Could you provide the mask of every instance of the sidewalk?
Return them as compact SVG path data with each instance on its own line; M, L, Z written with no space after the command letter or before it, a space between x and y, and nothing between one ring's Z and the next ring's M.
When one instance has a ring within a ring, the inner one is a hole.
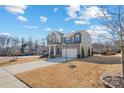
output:
M0 88L28 88L28 86L27 85L23 83L11 74L5 70L1 68L0 69Z

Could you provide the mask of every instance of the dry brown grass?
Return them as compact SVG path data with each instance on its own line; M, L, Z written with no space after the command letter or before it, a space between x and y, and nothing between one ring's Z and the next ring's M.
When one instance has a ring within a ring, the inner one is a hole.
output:
M24 63L28 62L41 60L42 59L38 57L40 56L31 56L33 57L20 58L15 59L17 60L12 60L5 62L0 62L0 67L3 66L5 66L17 64Z
M28 84L32 87L46 87L55 88L60 87L58 88L78 87L106 87L100 82L99 78L100 80L101 75L106 74L112 74L114 71L114 74L116 74L120 73L120 64L103 64L93 63L80 60L82 61L74 61L70 63L74 65L77 67L72 68L68 67L71 65L68 63L58 64L45 67L41 68L26 72L15 75L18 77L22 80ZM112 57L112 59L110 61L114 59ZM99 61L101 59L100 57ZM98 61L98 58L97 59Z

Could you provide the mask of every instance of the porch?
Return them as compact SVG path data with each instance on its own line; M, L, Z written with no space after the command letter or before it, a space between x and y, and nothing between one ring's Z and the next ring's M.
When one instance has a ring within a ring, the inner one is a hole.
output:
M58 55L62 55L62 52L61 45L53 44L55 45L51 45L47 46L49 47L49 55L54 55L54 56Z

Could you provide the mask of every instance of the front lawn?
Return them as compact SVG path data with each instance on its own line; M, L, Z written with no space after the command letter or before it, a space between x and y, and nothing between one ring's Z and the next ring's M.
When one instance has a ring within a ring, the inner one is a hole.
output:
M26 57L22 58L24 57L20 58L15 59L17 60L14 60L10 59L12 60L2 62L2 60L0 60L1 62L0 63L0 67L3 66L5 66L17 64L29 62L41 60L42 59L38 57L40 56L34 56L30 57Z
M35 88L39 87L44 88L42 87L49 88L60 88L77 87L106 87L100 82L99 78L104 74L120 74L121 69L121 65L119 64L106 64L104 63L108 62L107 58L108 58L110 62L113 62L116 58L117 57L104 57L106 62L103 62L104 64L101 64L101 61L100 64L92 62L90 62L90 60L95 61L101 60L101 57L90 57L92 58L87 58L82 61L72 61L71 64L74 66L70 67L70 63L66 63L57 64L41 68L40 68L33 70L18 74L16 76L32 87L36 87ZM118 61L120 60L115 60Z

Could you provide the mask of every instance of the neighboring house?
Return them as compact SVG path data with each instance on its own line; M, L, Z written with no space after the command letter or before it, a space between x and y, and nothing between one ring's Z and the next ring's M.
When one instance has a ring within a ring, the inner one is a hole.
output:
M48 52L48 48L45 46L38 46L36 49L36 53L34 54L41 55L45 53Z
M41 55L45 52L47 52L48 48L44 46L37 46L37 48L32 47L32 49L28 47L30 46L27 45L25 46L20 48L22 56L23 55Z
M20 45L20 50L21 54L19 55L33 55L35 52L34 48L30 49L30 48L27 43L24 43L21 47Z
M97 54L102 53L107 51L111 51L111 46L106 46L108 45L94 43L93 45L92 43L93 53L95 54L99 53Z
M97 55L97 53L110 52L116 52L117 50L117 48L112 46L113 45L100 44L95 43L93 44L92 45L94 55L96 53ZM115 49L114 50L114 48L115 48Z
M108 52L115 52L120 53L121 48L120 45L120 40L116 40L116 42L115 40L113 46L111 43L107 44L102 44L94 43L92 44L93 52L93 53L97 53ZM124 47L124 40L122 44Z
M49 48L49 55L51 55L51 54L55 56L59 54L60 55L64 57L67 55L67 57L70 57L77 58L77 56L81 56L79 57L82 58L92 55L92 51L91 38L88 32L84 31L80 30L82 31L77 31L69 34L65 34L65 35L59 32L50 32L52 33L48 34L47 39L47 44Z
M25 45L25 46L20 48L22 54L20 55L29 55L33 54L33 50L31 51L29 47L30 46Z

